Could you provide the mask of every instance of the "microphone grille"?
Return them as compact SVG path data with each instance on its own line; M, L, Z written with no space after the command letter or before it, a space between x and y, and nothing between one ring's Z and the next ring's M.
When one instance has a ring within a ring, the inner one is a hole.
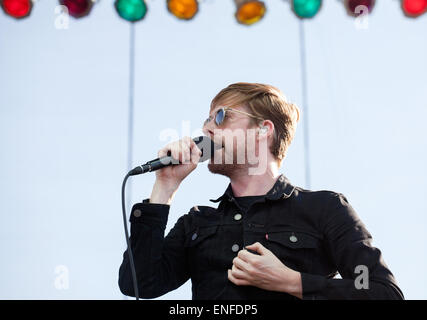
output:
M193 139L193 140L202 152L201 158L200 158L199 162L203 162L207 160L211 159L216 148L217 149L221 147L217 145L208 137L206 136L200 136Z

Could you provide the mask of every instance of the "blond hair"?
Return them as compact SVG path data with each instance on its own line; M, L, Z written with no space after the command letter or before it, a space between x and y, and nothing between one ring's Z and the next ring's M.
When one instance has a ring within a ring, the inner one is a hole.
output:
M285 157L287 149L291 143L295 134L297 122L299 121L300 113L299 108L294 104L287 101L283 93L277 88L267 84L239 82L230 85L219 92L214 98L211 103L211 110L217 106L221 105L228 106L241 106L245 107L254 115L263 119L272 121L274 125L274 138L270 150L271 152L280 163ZM256 122L256 120L251 121Z

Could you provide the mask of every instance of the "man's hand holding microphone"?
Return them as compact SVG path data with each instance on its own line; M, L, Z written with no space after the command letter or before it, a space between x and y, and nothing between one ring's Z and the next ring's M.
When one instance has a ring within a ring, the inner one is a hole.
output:
M202 152L197 145L194 140L189 137L184 137L183 139L168 144L158 152L159 158L169 155L176 161L180 161L178 165L167 166L161 169L156 171L156 178L150 198L150 203L165 204L171 205L170 204L180 184L197 166L202 156Z

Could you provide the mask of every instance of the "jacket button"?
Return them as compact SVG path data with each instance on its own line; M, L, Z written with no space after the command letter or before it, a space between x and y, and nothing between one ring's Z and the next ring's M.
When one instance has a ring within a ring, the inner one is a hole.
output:
M234 215L234 220L238 221L242 219L242 215L239 213L238 213Z
M239 245L238 244L234 244L231 249L232 249L233 252L238 252L239 250Z
M297 237L295 235L291 235L289 239L290 241L294 243L298 241Z
M137 209L136 210L135 209L133 213L135 217L140 217L141 215L141 210Z
M191 238L194 242L195 239L197 239L198 235L197 233L194 233Z

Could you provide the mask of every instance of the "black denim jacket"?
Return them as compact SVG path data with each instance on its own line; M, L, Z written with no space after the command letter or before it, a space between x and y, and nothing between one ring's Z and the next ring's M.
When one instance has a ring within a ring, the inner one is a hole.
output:
M150 204L147 199L133 206L131 214L131 246L134 256L140 297L145 298L155 298L177 288L192 278L192 299L298 299L286 293L269 291L250 286L237 286L227 279L227 270L231 268L233 259L239 250L257 241L270 250L287 266L301 273L303 299L405 299L392 274L383 260L380 250L370 245L372 237L343 194L330 191L311 191L293 186L283 174L268 193L243 213L236 203L230 184L222 197L210 201L219 202L218 208L195 206L186 214L180 217L168 235L164 236L169 210L169 205ZM119 272L119 286L122 293L129 296L134 296L128 253L124 252ZM366 266L370 280L361 287L356 285L360 275L357 266ZM333 278L339 272L342 279Z

